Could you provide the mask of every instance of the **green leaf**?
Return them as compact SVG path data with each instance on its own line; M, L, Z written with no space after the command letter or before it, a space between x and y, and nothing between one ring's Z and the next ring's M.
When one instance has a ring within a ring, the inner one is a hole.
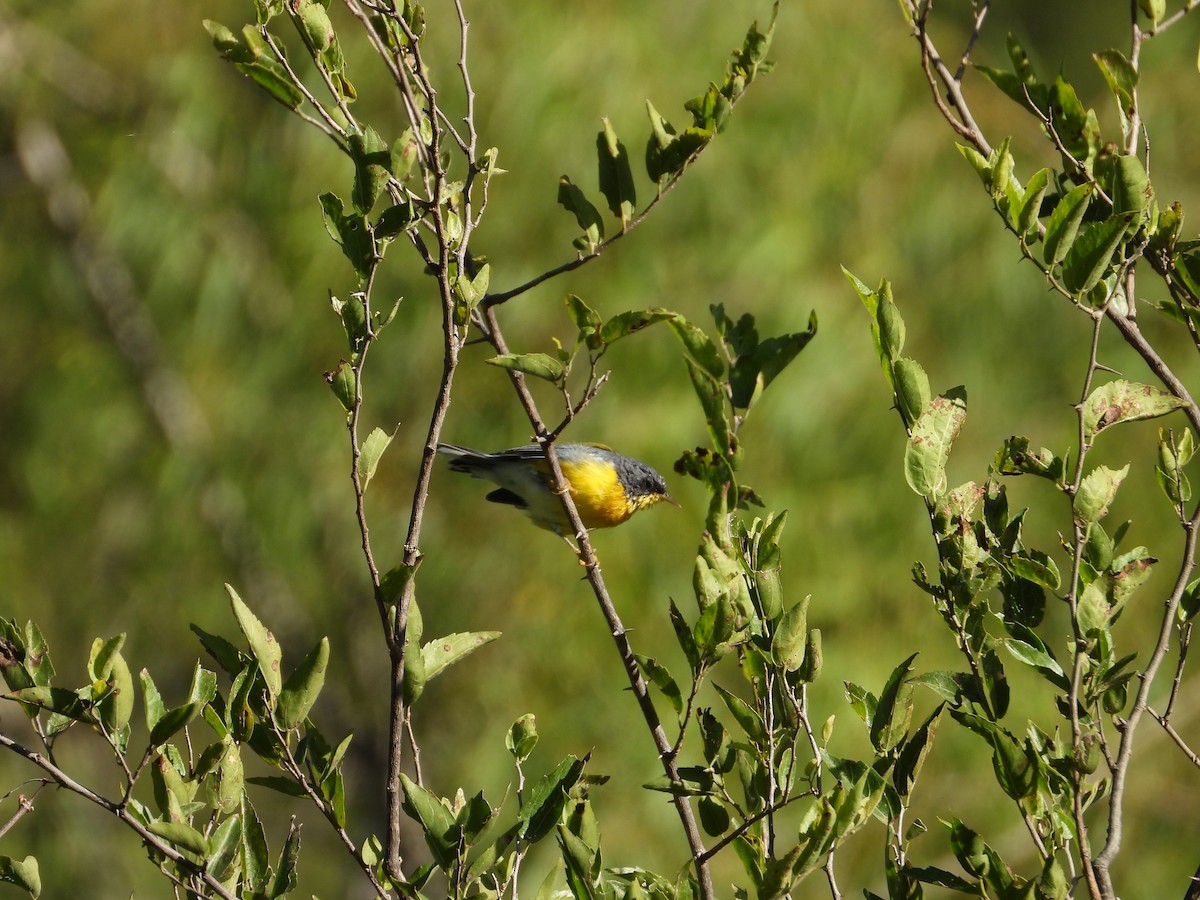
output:
M728 592L718 595L717 599L703 610L693 629L695 644L703 661L711 665L725 656L729 650L728 641L732 634L734 622L733 609Z
M210 848L208 839L200 832L183 822L150 822L145 826L149 832L163 839L181 849L205 857L209 852Z
M425 667L425 656L419 643L420 637L420 628L408 630L405 638L403 664L404 668L403 683L403 698L406 705L411 707L423 692L427 679L427 675ZM410 622L412 622L411 611L414 607L410 607Z
M672 320L678 315L671 310L660 308L649 308L632 310L617 314L604 323L599 332L599 341L604 344L609 344L659 322Z
M1123 134L1127 134L1134 106L1133 93L1138 81L1138 71L1119 50L1109 49L1092 55L1114 97L1121 118Z
M688 101L684 105L687 110L693 114L693 122L696 127L719 133L725 129L732 111L732 106L728 99L714 83L710 83L705 93Z
M1156 27L1166 12L1166 4L1165 0L1138 0L1138 7L1151 21L1152 27Z
M1051 88L1052 100L1051 112L1054 126L1067 152L1082 164L1084 170L1090 172L1100 149L1100 129L1094 110L1086 109L1080 101L1075 89L1062 76L1058 76Z
M1122 422L1153 418L1165 415L1186 405L1184 401L1161 389L1149 385L1120 380L1115 380L1096 388L1085 401L1082 410L1085 439L1089 441L1103 429Z
M206 871L219 881L224 881L233 876L239 865L239 855L242 833L240 815L233 815L224 819L217 827L210 838L211 854L206 865Z
M1023 236L1029 233L1035 226L1040 216L1041 205L1047 192L1051 171L1047 168L1043 168L1030 177L1029 181L1025 187L1025 194L1018 209L1014 211L1014 216L1018 233Z
M877 702L870 727L870 735L873 746L881 753L891 750L905 737L911 719L913 707L912 695L915 687L908 679L916 652L893 669Z
M545 353L536 352L521 354L503 354L484 360L489 364L512 371L518 372L554 383L561 383L565 375L565 366L560 360Z
M152 730L166 713L166 707L152 678L147 670L143 669L139 674L142 690L147 728Z
M1043 586L1053 591L1058 590L1061 582L1061 576L1053 559L1043 552L1035 550L1025 550L1015 554L1009 559L1014 573L1023 579Z
M1063 474L1063 460L1044 447L1035 451L1030 450L1030 440L1023 436L1013 436L1005 440L998 451L993 464L996 471L1002 475L1030 474L1056 481Z
M584 232L580 249L591 253L604 237L603 221L598 209L587 199L582 190L572 183L566 175L560 177L557 202L574 215L578 225Z
M362 479L362 488L364 491L374 475L381 457L392 441L393 437L377 427L367 437L362 444L359 462L359 469Z
M879 288L874 291L842 265L842 272L856 290L868 313L873 341L884 374L890 388L894 391L893 359L886 350L880 330L880 321L879 306L886 303L892 303L890 286L886 279L881 279Z
M761 716L743 700L719 685L713 684L715 689L738 724L754 744L759 747L766 746L766 731Z
M907 799L910 794L926 758L932 746L932 742L946 704L941 702L908 740L903 742L892 776L895 787L902 799Z
M1154 193L1144 166L1140 158L1135 155L1120 155L1113 160L1113 215L1139 216L1147 211L1153 201Z
M1004 597L1003 614L1006 624L1019 624L1031 628L1038 626L1044 618L1046 601L1045 587L1037 583L1020 577L1002 580L1001 589Z
M683 708L683 700L680 688L666 667L660 663L655 658L634 654L639 666L644 674L667 699L678 714L682 714Z
M325 675L329 657L329 640L324 636L318 643L299 663L283 685L275 711L275 719L281 729L288 731L300 724L304 720L324 685Z
M966 393L964 388L956 387L933 399L925 412L914 425L905 451L905 478L914 491L930 500L936 500L946 489L946 466L952 445L962 426L966 413Z
M578 837L561 825L557 828L557 837L562 853L567 886L571 896L579 900L602 900L592 875L592 870L598 856L597 852L589 847Z
M852 709L864 723L870 732L878 703L877 697L863 687L848 681L844 683L847 700L850 704Z
M1005 137L998 147L994 149L989 160L991 164L990 176L987 183L994 201L999 205L1002 199L1007 196L1008 190L1012 183L1012 172L1014 165L1014 160L1009 148L1011 138Z
M1064 259L1074 242L1092 194L1093 188L1089 183L1073 188L1059 201L1048 220L1044 247L1043 259L1049 265L1055 265Z
M786 672L793 672L799 669L804 661L807 642L807 612L811 599L810 594L794 606L787 610L779 621L772 636L771 651L776 663Z
M584 301L575 294L567 293L564 299L565 304L574 324L580 330L581 340L585 340L590 348L595 349L599 344L598 331L602 324L602 317Z
M673 599L669 599L669 616L679 644L686 658L693 673L697 671L699 664L699 652L696 647L691 628L676 605Z
M135 703L133 680L129 668L120 651L126 635L123 633L104 642L94 640L88 666L89 674L93 681L105 681L112 691L99 704L100 717L106 728L112 733L120 732L130 721Z
M474 278L469 278L465 275L455 278L453 284L456 297L468 308L474 308L486 294L490 281L490 264L485 263L475 274Z
M1127 463L1121 470L1113 470L1103 466L1099 466L1083 478L1074 499L1073 506L1076 519L1085 525L1097 522L1106 515L1119 487L1129 470Z
M690 358L706 373L714 379L721 379L725 373L725 364L717 347L708 334L681 315L674 315L667 323L683 345Z
M1005 646L1013 656L1026 665L1031 667L1038 671L1049 681L1061 690L1069 690L1070 684L1060 664L1046 650L1044 646L1034 646L1024 641L1013 638L1009 638L1004 641Z
M505 747L519 762L525 760L530 754L536 745L539 737L536 726L536 719L533 713L528 713L516 719L505 736Z
M733 406L740 409L749 409L761 394L807 345L817 333L817 320L815 311L810 314L807 331L770 337L758 342L750 352L741 354L731 369L729 381Z
M822 637L820 629L814 628L809 630L807 637L803 664L796 674L802 683L811 683L817 680L821 673L823 665Z
M342 359L335 369L324 373L324 378L345 410L349 411L353 408L356 401L356 380L354 371L350 363Z
M74 691L63 688L47 686L34 686L7 693L6 697L21 703L31 704L70 719L91 724L95 722L92 704Z
M37 859L31 855L19 860L6 856L0 856L0 882L11 884L18 888L27 891L31 897L36 898L40 895L41 885L39 868Z
M928 377L918 362L906 357L902 357L894 361L893 370L897 406L903 417L906 426L910 427L917 422L928 408L931 401L931 394Z
M218 777L211 793L211 798L214 808L227 815L239 810L245 782L244 769L238 746L230 736L223 743L224 748L220 761Z
M405 773L400 773L399 778L404 794L404 807L406 812L419 822L435 863L444 869L452 866L455 856L458 829L450 809L435 795L414 782Z
M201 702L190 702L166 711L153 727L150 732L149 742L151 746L160 746L199 715L205 704Z
M712 837L719 837L729 830L730 822L730 815L723 803L715 798L706 795L699 798L697 808L701 824L707 834Z
M234 588L227 583L225 587L229 595L234 614L247 641L252 654L258 663L271 698L276 698L282 687L282 679L280 669L282 652L272 633L268 630L241 599Z
M224 58L232 62L237 70L261 86L270 96L290 109L297 109L304 103L304 95L292 81L285 68L274 58L265 42L250 25L245 27L242 42L226 27L207 19L202 22L213 39L214 45Z
M496 631L454 633L424 644L421 649L424 664L425 680L429 680L481 647L499 638L502 632Z
M627 226L636 208L636 191L628 154L625 145L619 141L608 117L602 117L603 128L597 136L598 174L600 191L604 195L610 211L621 220L622 228Z
M288 834L278 860L274 882L269 894L273 898L283 897L295 889L296 883L296 871L300 846L300 827L294 819L290 824Z
M270 870L265 832L254 808L248 797L243 794L242 805L242 856L245 884L251 888L259 891L265 888L266 879Z
M1080 633L1089 638L1104 630L1109 622L1111 614L1111 608L1105 595L1101 579L1088 585L1080 595L1077 606L1077 617Z
M373 238L367 222L363 215L353 213L345 214L342 200L335 195L327 192L320 195L319 200L322 210L326 231L341 247L343 254L351 264L358 275L364 279L377 262Z
M713 446L723 454L729 454L732 446L733 432L729 421L723 385L709 374L689 357L684 357L690 379L700 402Z
M1128 218L1119 216L1103 221L1084 225L1062 261L1062 276L1064 286L1073 293L1080 294L1088 292L1098 284L1111 265L1113 255L1124 239L1128 223Z
M249 657L236 648L231 642L220 636L208 633L194 624L189 627L199 638L204 648L225 673L231 676L235 675L243 669L249 661Z
M356 172L352 195L352 203L357 214L364 216L369 213L385 190L390 177L391 151L372 127L368 126L362 134L351 134L348 140L350 155L355 164ZM326 11L318 2L306 4L306 9L318 9L323 15ZM328 17L325 13L325 25L328 26ZM333 37L331 30L329 36L331 42Z
M324 6L312 0L301 0L293 7L302 27L302 32L307 39L312 49L318 53L322 52L330 46L336 37L330 20Z
M992 166L988 159L972 147L962 144L955 144L962 156L970 163L985 186L990 189L991 185Z
M555 769L541 778L528 794L518 813L518 835L531 844L539 841L556 826L568 799L568 793L579 780L588 758L579 759L568 755Z
M1174 504L1185 503L1190 500L1192 494L1190 482L1183 469L1194 453L1194 440L1190 429L1185 428L1181 439L1176 443L1174 432L1159 430L1158 461L1155 471L1157 481L1167 498Z

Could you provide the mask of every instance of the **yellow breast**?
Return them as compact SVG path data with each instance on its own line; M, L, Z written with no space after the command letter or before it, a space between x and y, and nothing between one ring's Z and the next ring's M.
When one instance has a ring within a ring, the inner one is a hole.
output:
M588 528L612 527L626 521L635 510L618 479L616 471L611 464L604 461L582 460L569 462L559 461L565 476L570 483L572 498L579 512L584 525Z

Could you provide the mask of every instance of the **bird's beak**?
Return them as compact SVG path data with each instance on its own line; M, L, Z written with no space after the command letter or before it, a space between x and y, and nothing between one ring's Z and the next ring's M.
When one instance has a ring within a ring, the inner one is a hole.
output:
M661 498L662 500L671 504L681 509L683 508L681 503L668 493L664 493Z

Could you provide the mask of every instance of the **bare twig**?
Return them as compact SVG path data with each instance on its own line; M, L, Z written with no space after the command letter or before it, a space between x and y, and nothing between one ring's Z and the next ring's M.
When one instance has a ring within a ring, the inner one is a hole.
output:
M815 791L808 791L786 798L775 805L769 805L756 813L747 817L739 826L724 835L701 855L702 861L706 862L710 860L756 824L764 818L775 813L794 802L815 795Z
M1166 733L1194 766L1200 767L1200 757L1187 743L1170 722L1165 714L1160 715L1152 708L1148 707L1147 712L1156 720Z
M42 779L30 797L21 792L17 797L18 808L0 828L0 839L28 813L34 810L33 801L50 782Z
M832 900L842 900L842 895L836 882L834 855L835 851L831 850L828 855L823 867L829 886Z
M982 31L984 21L989 11L990 4L989 0L981 0L975 4L975 14L970 35L960 58L959 66L954 75L954 81L961 82L975 44Z
M319 112L320 119L315 119L299 109L294 110L303 120L324 133L335 142L341 150L346 151L348 138L346 131L329 114L325 107L314 96L291 66L286 56L265 25L259 25L259 33L272 52L275 58L287 73L292 84L297 88L308 103ZM357 130L355 122L322 66L318 64L314 66L321 75L330 94L335 98L346 116L348 122ZM315 63L316 55L312 54ZM301 30L298 22L297 29Z
M991 153L991 148L975 121L962 93L960 83L941 58L927 31L927 16L932 7L932 0L926 4L923 10L918 10L911 0L904 0L914 22L914 35L920 44L922 65L936 105L951 128L985 156ZM946 99L942 95L942 90L946 90Z

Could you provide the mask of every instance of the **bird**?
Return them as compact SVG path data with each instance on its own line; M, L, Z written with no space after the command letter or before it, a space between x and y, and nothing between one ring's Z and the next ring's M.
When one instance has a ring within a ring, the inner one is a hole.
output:
M679 505L669 493L664 478L649 465L618 453L605 445L592 443L556 444L557 458L584 526L589 530L616 526L628 520L635 512L664 501ZM560 500L553 490L550 471L541 445L528 445L490 454L450 444L438 444L437 451L448 457L450 470L493 482L500 487L486 495L486 499L492 502L511 505L523 511L539 527L564 537L571 528Z

